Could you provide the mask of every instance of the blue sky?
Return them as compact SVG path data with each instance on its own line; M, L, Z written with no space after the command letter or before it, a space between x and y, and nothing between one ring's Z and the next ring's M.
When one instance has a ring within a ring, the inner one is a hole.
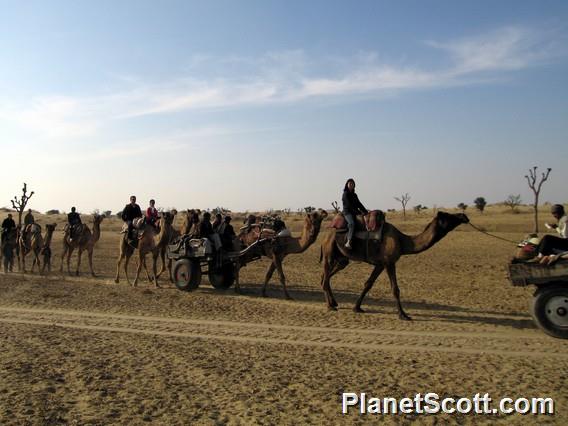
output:
M398 206L393 197L408 192L412 197L410 204L449 206L483 196L490 202L499 202L519 192L526 203L532 200L523 176L532 165L554 169L542 192L542 201L566 202L568 122L568 2L520 2L418 2L260 1L72 2L0 2L0 144L4 159L0 174L0 205L7 205L25 180L36 192L30 207L43 211L53 208L67 210L74 204L82 212L121 208L133 192L143 206L151 196L163 207L227 207L238 211L307 206L330 207L348 177L356 178L359 195L367 207L387 209Z

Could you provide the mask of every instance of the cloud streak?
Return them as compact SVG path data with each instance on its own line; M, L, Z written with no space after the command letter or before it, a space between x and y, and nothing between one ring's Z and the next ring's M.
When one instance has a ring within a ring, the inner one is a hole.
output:
M112 93L83 97L53 96L36 98L32 102L8 107L0 107L0 119L38 131L47 138L75 138L92 134L110 122L152 115L177 113L194 110L209 110L304 102L324 98L331 98L338 102L348 101L354 97L380 97L394 92L441 88L483 82L500 76L504 73L540 65L562 54L554 42L560 35L552 33L543 33L520 27L508 27L477 36L444 42L426 41L426 45L447 55L450 64L433 69L425 69L382 63L373 54L344 58L313 60L301 51L271 53L259 58L221 58L199 57L190 67L191 77L154 84L140 84L138 78L126 83L134 87ZM214 69L213 77L207 78L208 73L199 73L199 68L205 66ZM229 77L220 73L220 69L241 70Z

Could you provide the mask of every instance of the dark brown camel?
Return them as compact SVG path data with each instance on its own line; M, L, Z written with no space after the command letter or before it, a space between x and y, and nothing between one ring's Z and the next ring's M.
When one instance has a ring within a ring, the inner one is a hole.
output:
M365 296L370 290L383 269L387 270L393 294L397 303L399 318L406 321L411 319L403 310L400 300L400 292L397 282L395 265L401 256L419 253L428 249L442 239L451 231L461 224L468 223L469 220L465 214L454 214L439 212L421 234L414 236L409 236L404 234L391 224L385 223L383 229L383 235L381 241L370 241L368 249L366 240L354 239L352 249L348 250L344 248L345 233L338 233L334 228L329 232L322 243L320 262L323 258L323 272L321 282L328 308L335 311L338 305L332 293L330 282L331 277L348 265L350 260L365 262L375 266L366 282L364 288L353 309L356 312L363 312L361 305Z
M283 270L282 263L285 257L291 254L297 254L302 253L308 249L316 240L319 234L322 222L327 216L327 212L321 209L307 214L304 220L304 224L301 236L297 237L288 236L276 237L272 242L268 241L261 247L262 255L269 258L271 262L267 270L261 295L266 296L266 288L275 270L278 272L286 299L292 299L287 290L286 285L286 279ZM242 243L247 247L258 239L258 232L250 231L239 236ZM237 279L235 285L235 291L240 292L237 270ZM267 232L273 232L270 230L265 230L262 237Z

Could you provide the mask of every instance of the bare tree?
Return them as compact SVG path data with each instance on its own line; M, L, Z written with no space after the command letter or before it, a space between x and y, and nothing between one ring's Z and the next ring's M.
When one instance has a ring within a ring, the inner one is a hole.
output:
M403 212L403 218L406 219L406 206L408 202L409 202L411 198L409 194L407 192L400 197L394 197L394 199L400 202L402 206Z
M22 215L30 198L34 195L34 190L28 196L27 191L27 184L24 182L22 190L23 193L19 201L16 195L13 200L11 200L12 205L14 209L18 212L18 225L21 229L22 219Z
M510 207L513 213L517 212L517 208L522 202L520 194L516 195L511 194L508 197L504 202L505 205Z
M534 194L534 232L538 234L538 209L539 197L542 185L548 178L552 168L547 168L546 174L543 171L540 180L537 179L537 166L535 166L531 169L529 169L529 175L525 175L526 180L527 178L528 185Z

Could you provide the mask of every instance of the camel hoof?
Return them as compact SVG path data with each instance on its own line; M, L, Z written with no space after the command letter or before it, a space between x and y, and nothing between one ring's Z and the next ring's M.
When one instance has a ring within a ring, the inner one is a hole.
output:
M406 321L410 321L412 320L411 317L406 314L399 314L399 319L402 320Z
M95 278L98 276L94 273L91 273L91 275L94 279Z
M290 295L286 294L285 296L286 300L292 301L294 300Z
M266 292L262 292L261 295L261 297L265 297L264 298L268 297Z
M117 284L119 283L119 279L117 278L113 281Z
M336 306L328 306L327 309L329 311L336 311L338 310Z
M79 276L80 275L79 271L76 271L75 276Z
M333 299L331 305L335 307L338 307L338 303L334 300Z
M365 313L365 312L361 307L357 307L357 306L353 308L353 311L356 313Z

